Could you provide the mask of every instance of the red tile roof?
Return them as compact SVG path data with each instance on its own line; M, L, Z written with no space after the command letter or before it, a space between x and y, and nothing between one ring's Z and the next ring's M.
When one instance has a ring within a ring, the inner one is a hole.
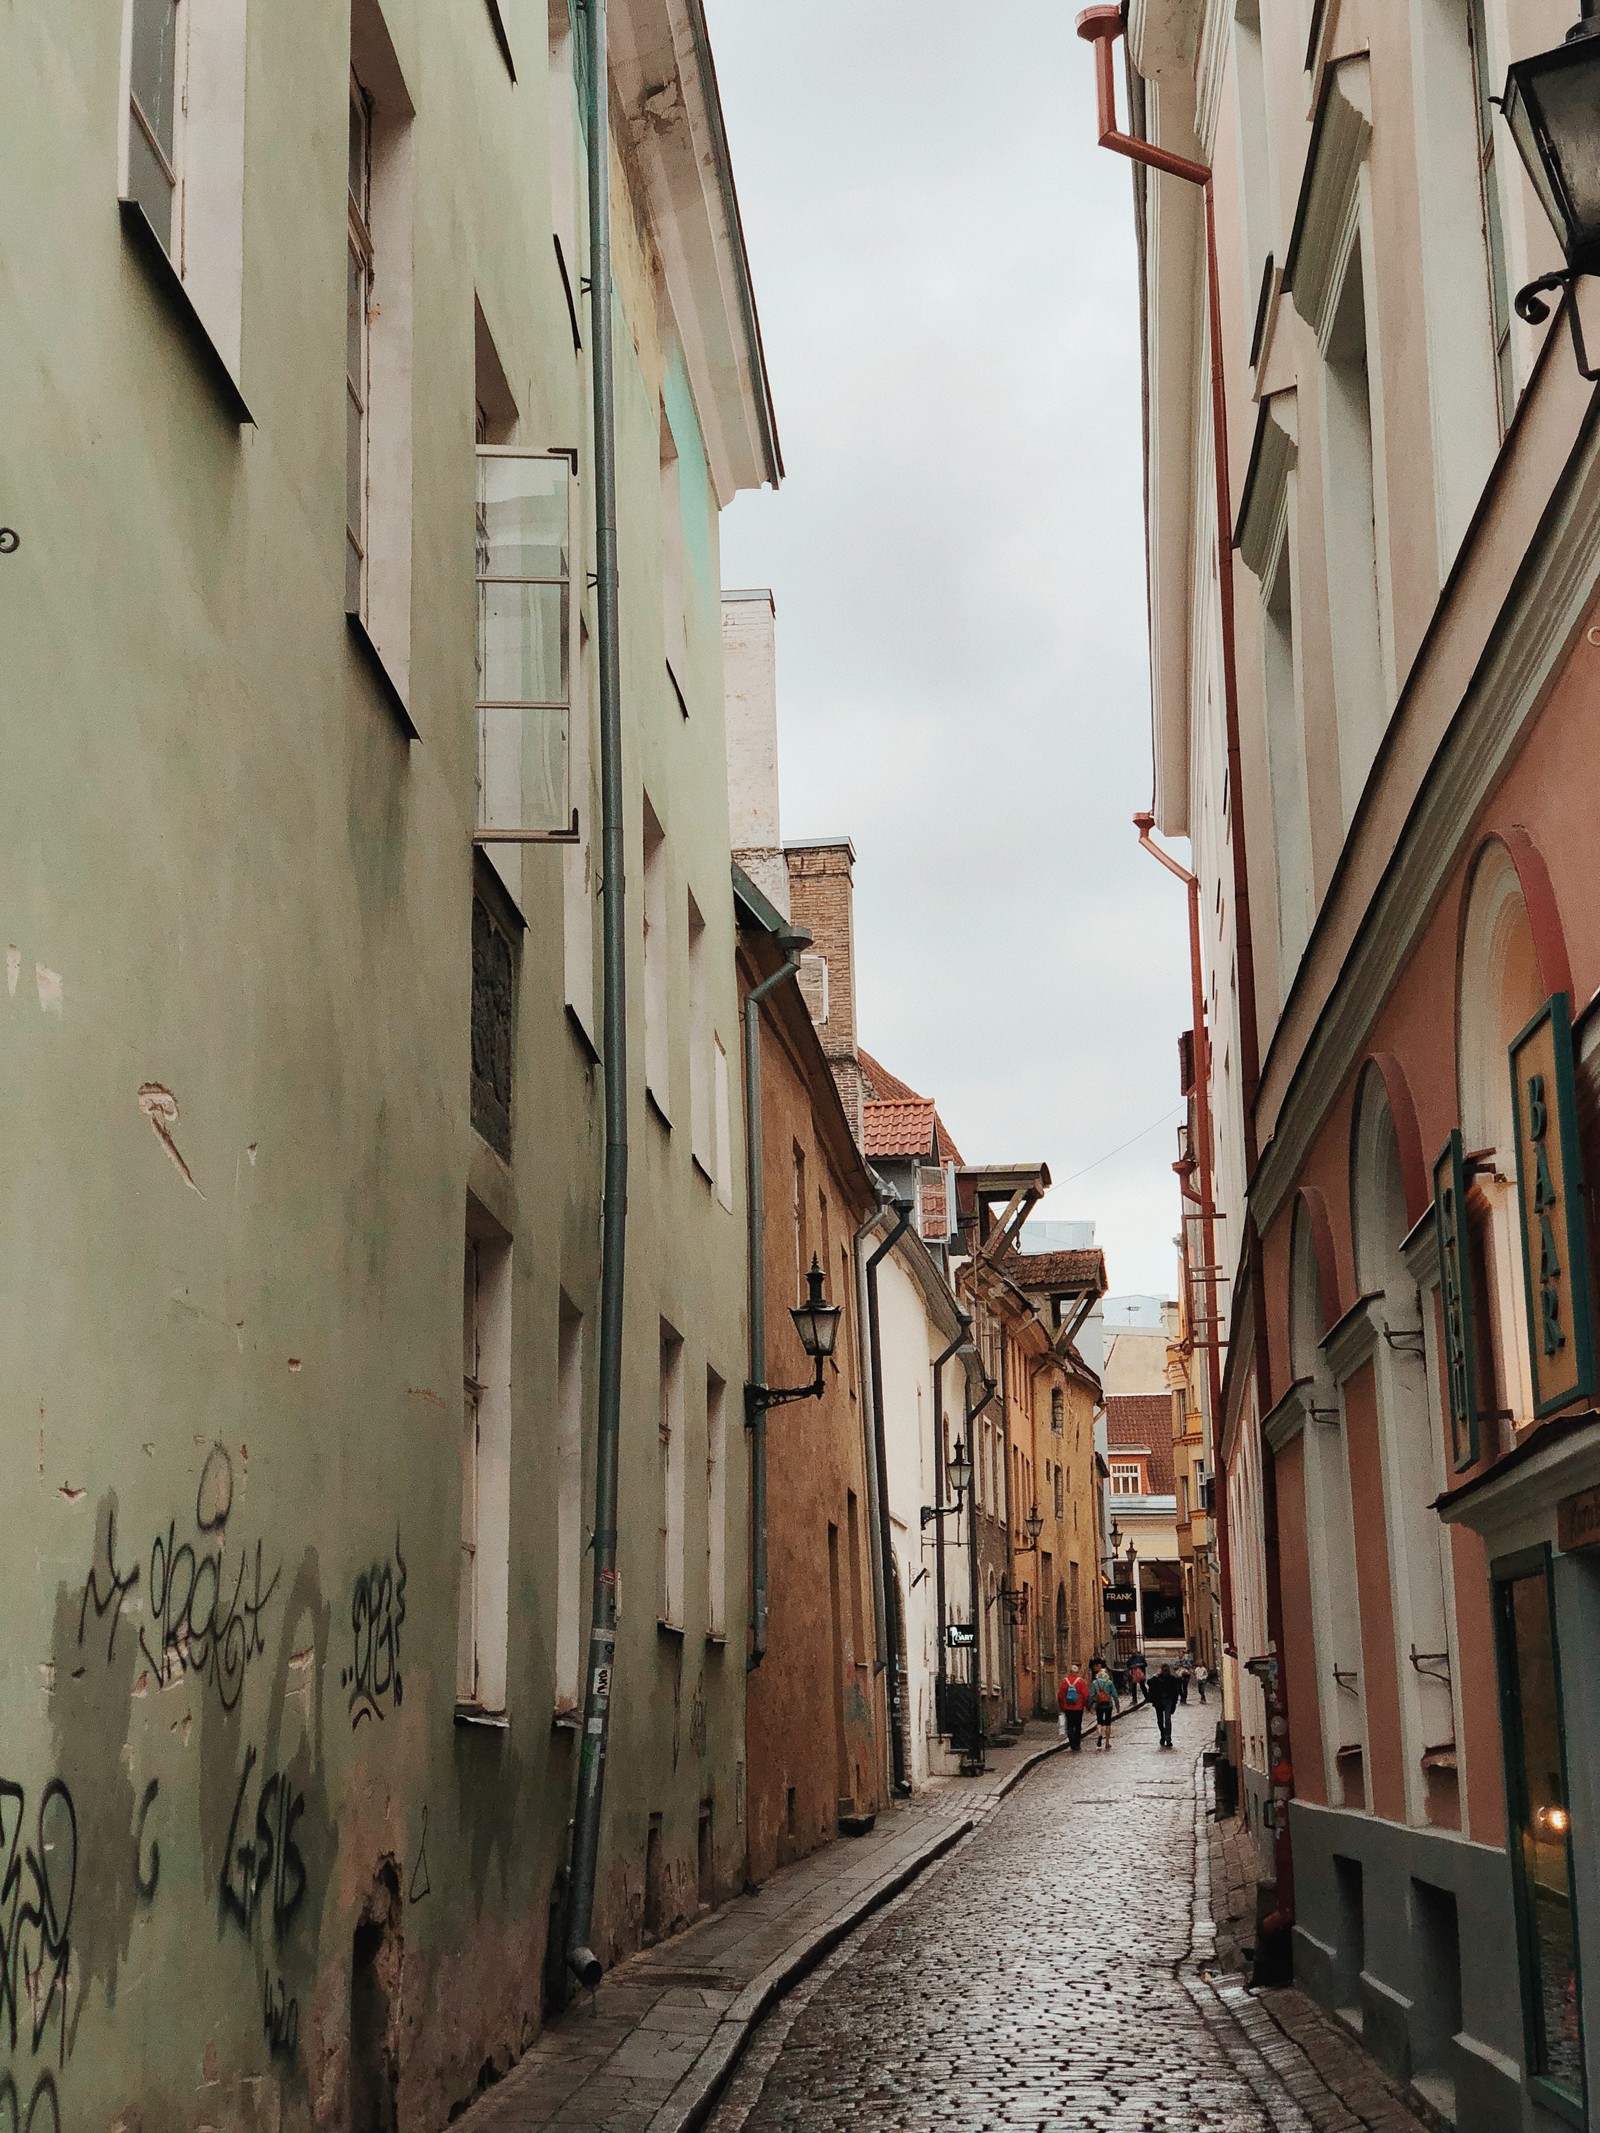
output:
M1038 1253L1009 1253L1004 1262L1004 1270L1010 1280L1025 1289L1072 1290L1103 1295L1106 1289L1105 1255L1097 1248Z
M868 1101L863 1106L863 1149L867 1157L904 1158L925 1161L931 1159L936 1129L936 1110L932 1099L915 1098L910 1100Z
M1173 1409L1170 1393L1109 1396L1106 1402L1108 1443L1113 1455L1118 1448L1147 1451L1151 1494L1172 1495L1175 1491L1172 1445Z
M934 1100L926 1098L891 1073L863 1049L858 1048L857 1057L867 1084L867 1109L876 1104L931 1104ZM939 1162L961 1166L964 1160L934 1107L934 1118ZM890 1156L902 1152L891 1148L874 1149L869 1140L864 1151L870 1156L875 1153ZM923 1151L931 1144L923 1142Z

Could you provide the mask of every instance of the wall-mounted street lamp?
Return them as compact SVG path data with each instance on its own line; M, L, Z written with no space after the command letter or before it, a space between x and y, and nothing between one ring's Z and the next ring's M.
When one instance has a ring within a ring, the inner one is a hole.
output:
M1016 1552L1036 1552L1044 1521L1035 1504L1031 1508L1023 1522L1023 1530L1026 1535L1026 1541L1014 1544Z
M1580 275L1600 272L1600 0L1581 0L1582 15L1559 47L1512 64L1500 105L1510 133L1560 242L1566 263L1562 270L1540 277L1518 292L1513 304L1518 316L1532 325L1549 316L1548 292L1563 288L1577 367L1586 381L1600 380L1600 372L1588 363L1573 284Z
M825 1276L815 1255L807 1277L807 1299L790 1311L803 1351L815 1364L813 1381L799 1387L777 1388L753 1383L746 1386L746 1407L749 1414L801 1399L820 1397L824 1389L824 1365L834 1352L841 1312L840 1307L825 1301Z
M920 1508L920 1523L924 1529L930 1524L960 1511L966 1490L972 1478L972 1464L959 1437L955 1442L945 1474L955 1494L955 1501L939 1507L925 1505Z

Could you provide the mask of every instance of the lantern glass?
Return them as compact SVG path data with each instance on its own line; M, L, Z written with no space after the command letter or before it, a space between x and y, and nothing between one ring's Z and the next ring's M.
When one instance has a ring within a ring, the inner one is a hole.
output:
M805 1302L793 1309L791 1313L803 1350L814 1361L827 1359L834 1354L841 1309L824 1301L824 1276L815 1256L807 1278L808 1292Z
M957 1438L947 1468L948 1479L958 1498L963 1497L972 1479L972 1465L961 1440Z
M1043 1520L1035 1504L1030 1510L1024 1522L1024 1528L1029 1541L1033 1544L1037 1542L1042 1532Z
M1586 22L1564 45L1516 63L1509 69L1502 109L1515 144L1561 244L1568 266L1587 272L1600 265L1600 38Z

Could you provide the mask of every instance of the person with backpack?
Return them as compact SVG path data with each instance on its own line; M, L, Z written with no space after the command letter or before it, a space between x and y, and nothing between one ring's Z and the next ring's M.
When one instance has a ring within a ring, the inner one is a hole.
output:
M1071 1752L1080 1752L1083 1721L1090 1702L1090 1685L1075 1660L1070 1663L1058 1689L1058 1709L1061 1715L1061 1730Z
M1178 1660L1176 1674L1179 1690L1179 1701L1186 1706L1193 1673L1193 1662L1190 1654L1186 1650Z
M1091 1699L1097 1726L1097 1748L1107 1751L1111 1745L1111 1725L1118 1708L1118 1699L1115 1683L1103 1660L1098 1663L1090 1685Z
M1170 1664L1163 1662L1147 1691L1146 1701L1155 1712L1158 1726L1158 1743L1161 1748L1173 1748L1172 1730L1173 1714L1179 1701L1180 1691L1179 1681Z

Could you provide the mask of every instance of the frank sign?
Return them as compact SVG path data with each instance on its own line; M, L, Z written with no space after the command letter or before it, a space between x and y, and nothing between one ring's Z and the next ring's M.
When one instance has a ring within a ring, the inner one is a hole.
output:
M1518 1194L1535 1414L1541 1418L1579 1398L1592 1398L1595 1388L1589 1281L1577 1129L1572 1036L1565 993L1555 994L1512 1044L1510 1054L1516 1139Z

